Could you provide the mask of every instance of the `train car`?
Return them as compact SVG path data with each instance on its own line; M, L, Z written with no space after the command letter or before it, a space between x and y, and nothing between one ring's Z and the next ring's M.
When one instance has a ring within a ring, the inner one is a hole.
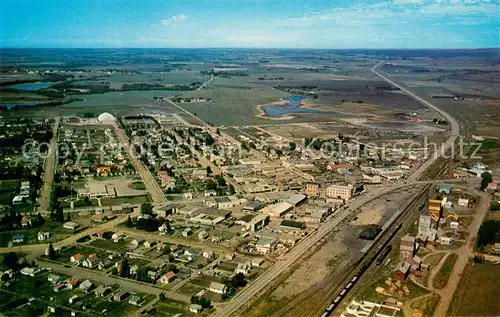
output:
M341 299L341 296L337 296L334 301L335 306L337 304L338 304Z
M321 317L325 317L329 316L330 312L328 311L324 311L321 315Z
M334 308L334 304L332 304L334 303L330 304L326 310L329 311L330 311Z
M380 265L388 254L389 254L392 249L392 246L388 245L390 246L386 246L382 252L377 259L376 264L376 265Z
M351 282L349 282L345 288L348 289L350 289L352 287L353 283Z
M359 277L355 276L351 279L352 284L353 283L357 280L357 278Z
M340 296L344 296L347 291L347 289L343 289L340 293Z

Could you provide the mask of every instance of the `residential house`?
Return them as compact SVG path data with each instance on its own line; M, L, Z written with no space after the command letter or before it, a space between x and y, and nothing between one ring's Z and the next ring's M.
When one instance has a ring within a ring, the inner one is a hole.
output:
M22 275L34 277L35 276L40 272L42 271L38 268L25 267L20 270L20 271Z
M113 262L109 259L104 259L98 263L98 269L101 270L105 270L113 265Z
M148 241L147 239L144 243L144 245L146 248L150 248L154 247L157 243L157 241L150 239Z
M73 255L70 257L70 262L74 264L78 265L82 264L85 260L86 259L85 255L81 254L82 253L78 253Z
M251 261L245 261L247 262L242 262L238 263L236 268L235 269L234 273L237 274L242 273L240 274L246 275L251 271L252 265Z
M129 270L129 274L132 276L138 275L137 274L137 270L138 272L139 266L137 265L132 265Z
M112 235L112 239L114 242L118 242L120 240L124 237L124 234L121 232L117 232Z
M450 237L440 237L440 244L443 245L451 245L452 243L452 238Z
M168 284L172 282L176 278L176 274L174 272L170 271L169 271L160 278L160 283L164 284Z
M135 306L138 306L140 301L141 301L141 298L138 296L135 295L133 296L129 299L128 303Z
M197 256L198 256L198 252L194 249L189 249L184 251L184 255L185 255L188 261L192 261L196 260Z
M193 199L193 193L191 192L187 192L183 194L185 200L186 199Z
M51 235L50 232L38 232L37 237L38 241L44 241L50 238Z
M225 294L227 291L227 286L221 283L215 282L211 282L209 286L209 291L219 294Z
M31 227L32 223L31 218L28 216L26 215L22 217L21 222L21 226L24 228Z
M108 216L104 214L95 214L91 216L91 220L97 223L102 223L108 221Z
M189 309L190 312L195 313L200 313L203 309L204 308L200 305L196 304L190 304Z
M129 292L125 291L122 291L117 293L113 296L113 300L117 302L120 302L129 296Z
M264 261L264 259L263 258L259 258L255 257L256 258L252 258L252 262L251 263L252 267L259 267L263 265Z
M66 282L66 288L68 288L70 290L76 289L79 285L81 281L79 279L73 278L67 281Z
M458 205L462 207L468 207L469 203L469 199L459 198L458 201Z
M77 300L78 302L79 296L77 295L73 295L73 296L69 298L68 302L70 303L68 304L72 304L76 302Z
M78 223L72 222L67 222L63 224L63 228L74 231L75 230L80 226Z
M205 250L204 252L203 250L202 256L205 258L210 259L214 258L214 252L211 250Z
M198 235L198 239L200 240L204 240L208 237L208 233L204 230L203 230L199 232Z
M145 239L142 237L138 237L133 240L132 240L131 244L137 247L145 242Z
M217 194L215 190L207 190L204 192L204 196L206 197L210 197L217 196Z
M47 279L48 281L53 283L54 284L60 283L59 282L63 279L59 276L54 274L49 274L47 277Z
M99 263L99 259L96 254L91 254L84 260L83 265L83 266L91 269L97 267Z
M20 243L24 242L24 235L14 235L12 238L12 242L15 243Z
M80 284L79 288L86 293L88 293L91 289L93 287L93 283L89 280L86 280Z
M192 229L190 228L185 228L187 229L183 230L182 235L183 237L187 237L192 234Z
M110 293L111 293L111 289L112 288L101 285L102 286L97 287L94 292L97 295L95 296L103 297Z

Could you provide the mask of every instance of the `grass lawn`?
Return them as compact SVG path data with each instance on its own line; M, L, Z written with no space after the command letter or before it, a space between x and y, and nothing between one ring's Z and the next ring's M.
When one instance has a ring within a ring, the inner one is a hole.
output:
M154 306L156 308L156 312L151 315L156 316L173 316L178 314L182 314L182 316L198 316L188 311L188 306L186 303L170 299L166 300L157 302Z
M458 256L455 254L450 254L445 260L440 270L437 274L432 282L435 288L440 289L444 288L446 286L447 282L455 264L456 260Z
M145 195L141 196L127 197L107 198L102 198L100 203L104 206L119 205L124 203L137 204L141 204L144 202L149 202L149 200L148 196Z
M127 244L128 245L127 241L122 239L117 242L112 241L114 240L109 239L103 240L105 239L97 239L89 243L90 246L98 248L105 249L112 251L117 251L124 248Z
M146 187L143 182L133 182L128 185L129 188L139 190L146 190Z
M469 261L462 275L447 314L450 316L500 316L500 299L497 294L500 294L500 283L497 282L500 275L500 266L488 263L484 264L475 264Z
M189 283L185 283L178 291L180 293L188 296L192 296L195 295L202 290L206 288L201 286Z
M193 279L190 283L204 288L209 287L210 283L213 282L217 282L222 283L221 278L209 275L199 275L199 276Z

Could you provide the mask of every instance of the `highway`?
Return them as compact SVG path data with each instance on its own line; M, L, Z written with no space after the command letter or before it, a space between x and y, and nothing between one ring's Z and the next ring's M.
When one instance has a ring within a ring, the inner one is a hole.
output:
M215 316L228 317L235 313L239 308L262 290L272 281L299 259L305 252L311 248L353 212L363 205L370 201L386 194L394 190L398 187L398 183L385 188L382 188L363 195L359 197L354 201L349 201L346 208L341 211L323 225L315 232L305 238L294 247L286 256L285 260L277 262L267 271L234 297L230 302L215 313ZM377 68L381 66L385 61L381 61L370 70L392 85L400 89L419 102L443 115L448 121L451 127L451 134L449 138L442 146L445 150L451 147L454 143L459 134L459 127L457 122L452 116L401 86L378 72ZM439 156L437 155L431 155L427 161L422 164L409 176L408 183L418 180L429 166L433 164Z
M375 66L370 70L384 80L390 84L398 88L414 99L422 104L427 107L437 112L443 116L448 122L450 126L450 135L448 139L442 144L442 150L437 153L433 153L432 157L421 165L416 172L407 179L411 181L418 180L425 170L431 166L436 160L438 156L450 148L455 142L459 135L459 125L457 121L448 113L427 101L400 85L378 72L377 69L385 63L382 61Z

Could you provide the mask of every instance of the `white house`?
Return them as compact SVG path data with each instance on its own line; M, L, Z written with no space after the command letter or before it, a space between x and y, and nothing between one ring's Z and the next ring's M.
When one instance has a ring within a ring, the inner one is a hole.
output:
M38 232L37 236L38 240L39 241L43 241L49 239L51 235L50 232Z
M211 282L209 287L209 291L220 294L224 294L227 292L227 288L224 284L216 282Z
M460 198L459 200L458 198L458 205L464 207L468 207L469 203L469 200L468 199L464 199Z
M137 247L138 246L144 243L145 241L145 239L141 237L138 237L134 239L131 243L133 245Z
M63 224L63 228L70 230L76 230L79 226L79 224L74 222L67 222Z
M450 237L441 237L440 240L440 244L443 245L451 245L452 243L452 238Z

